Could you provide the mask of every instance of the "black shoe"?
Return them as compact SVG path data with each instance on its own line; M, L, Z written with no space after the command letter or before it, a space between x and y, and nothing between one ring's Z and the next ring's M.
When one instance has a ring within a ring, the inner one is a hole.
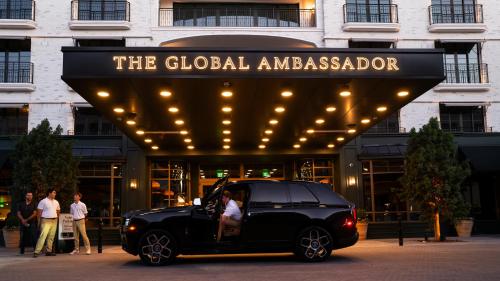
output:
M37 258L39 255L40 254L34 253L33 254L33 258Z
M56 254L52 252L48 252L44 255L49 256L56 256Z

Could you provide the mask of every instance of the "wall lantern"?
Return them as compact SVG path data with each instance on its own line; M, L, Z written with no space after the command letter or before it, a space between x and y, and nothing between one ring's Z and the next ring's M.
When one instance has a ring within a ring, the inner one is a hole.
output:
M132 178L131 180L130 178L129 186L131 190L137 190L138 186L137 180L136 178Z

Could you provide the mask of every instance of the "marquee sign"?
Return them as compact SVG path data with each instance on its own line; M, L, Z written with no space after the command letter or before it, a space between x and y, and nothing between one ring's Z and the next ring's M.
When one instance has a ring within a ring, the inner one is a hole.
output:
M294 56L278 55L270 56L264 55L260 56L250 64L246 56L240 55L237 57L228 55L224 56L213 55L209 56L200 55L196 56L178 55L170 54L164 60L159 60L157 55L148 55L148 56L136 55L128 56L118 55L111 57L115 63L115 69L121 71L128 70L133 71L138 70L155 71L162 67L168 71L178 71L193 72L209 70L216 71L236 72L253 70L258 72L275 71L285 72L296 71L399 71L398 61L396 57L389 56L368 58L363 56L358 56L354 57L346 56L342 58L338 56Z
M375 49L370 51L366 49L289 49L280 51L244 50L208 50L177 48L85 48L63 47L64 57L64 76L77 75L82 78L86 76L141 77L147 76L154 77L162 76L183 77L236 77L241 76L264 77L345 78L356 78L369 76L376 77L443 76L442 53L438 50L417 50Z

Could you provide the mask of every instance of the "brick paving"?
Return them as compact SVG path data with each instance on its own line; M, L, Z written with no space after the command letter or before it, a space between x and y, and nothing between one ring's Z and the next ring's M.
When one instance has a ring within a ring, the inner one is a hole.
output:
M0 280L10 281L23 280L104 280L110 281L117 280L205 280L209 281L240 280L285 280L289 281L300 280L336 280L340 281L357 280L393 280L401 281L424 280L434 281L443 280L500 280L500 236L475 237L462 242L430 243L423 243L413 239L406 239L404 247L399 247L395 239L361 241L353 247L336 251L329 261L321 263L305 263L298 261L290 254L264 255L197 256L181 257L175 264L165 267L148 267L141 264L137 257L123 253L119 247L107 247L103 254L72 256L68 254L60 254L55 257L42 256L36 259L31 258L29 253L25 256L19 256L13 251L0 248Z

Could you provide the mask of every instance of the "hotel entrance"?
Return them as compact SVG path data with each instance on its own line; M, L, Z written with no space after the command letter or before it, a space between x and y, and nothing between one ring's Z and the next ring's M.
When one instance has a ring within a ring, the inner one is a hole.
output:
M124 210L188 205L218 179L228 175L234 182L248 179L285 180L303 180L327 183L333 189L358 205L364 202L359 182L362 176L354 151L345 144L356 144L356 137L369 129L444 80L443 51L435 49L340 49L317 48L309 42L287 38L264 36L231 36L214 35L187 38L161 43L161 47L63 47L64 61L62 79L124 133L126 145L123 152L127 159L122 197L126 203Z

